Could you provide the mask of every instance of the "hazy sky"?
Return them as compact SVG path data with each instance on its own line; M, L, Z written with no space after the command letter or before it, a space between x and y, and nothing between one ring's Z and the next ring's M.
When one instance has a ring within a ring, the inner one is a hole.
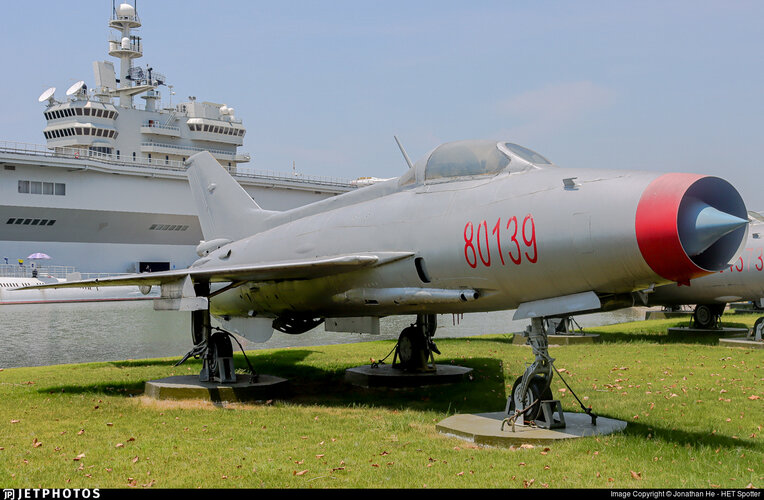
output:
M248 130L242 150L251 154L250 168L288 171L293 167L305 174L347 178L400 176L407 168L392 137L397 134L414 161L441 142L477 138L508 139L539 151L560 166L678 171L720 175L737 186L751 209L764 210L764 185L760 171L764 153L764 1L428 1L138 0L144 56L136 61L166 75L175 90L174 104L190 97L231 105ZM78 79L93 87L92 60L107 60L108 21L112 6L111 0L4 2L1 36L3 107L0 140L43 144L43 107L36 99L47 87L56 86L59 98ZM169 91L161 87L166 104Z

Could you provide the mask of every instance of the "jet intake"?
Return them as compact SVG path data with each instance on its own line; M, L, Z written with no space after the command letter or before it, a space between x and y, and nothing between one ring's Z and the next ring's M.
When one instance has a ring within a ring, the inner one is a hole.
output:
M661 277L687 285L689 280L722 270L739 255L747 236L747 212L741 196L729 183L720 178L691 174L673 173L659 176L644 191L637 208L635 228L639 248L646 262Z

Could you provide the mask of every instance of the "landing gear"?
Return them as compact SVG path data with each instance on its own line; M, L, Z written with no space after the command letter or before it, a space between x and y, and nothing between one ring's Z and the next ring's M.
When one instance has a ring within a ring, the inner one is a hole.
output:
M553 395L550 388L553 375L556 370L553 364L555 360L548 355L548 333L544 318L532 318L530 327L528 331L528 341L535 357L534 361L514 383L506 404L505 410L507 417L502 423L502 430L505 423L511 423L513 429L516 424L529 424L548 429L565 428L565 420L560 402L552 399ZM581 407L592 419L592 425L596 425L596 416L592 413L590 408L584 406L562 377L560 377L572 394L578 401ZM555 328L550 329L553 333Z
M232 384L238 380L234 370L233 357L233 347L231 341L232 336L227 332L218 328L212 329L211 324L211 317L208 300L206 309L192 311L192 339L194 346L175 366L182 364L190 357L201 358L204 362L198 379L202 382L216 382L224 384ZM210 293L209 283L196 283L194 286L196 295L209 297ZM250 365L252 374L251 382L257 381L257 375Z
M523 412L525 422L535 421L541 415L541 401L547 401L552 400L552 393L550 387L551 380L547 380L546 377L539 375L534 375L530 380L527 386L527 391L523 392L519 389L524 377L517 378L512 388L511 396L508 399L508 406L507 413L513 413L517 410Z
M759 317L755 322L751 333L754 341L761 341L764 337L764 317Z
M532 318L530 328L528 332L528 342L531 346L535 359L533 363L527 367L522 377L518 378L514 384L506 406L506 413L512 417L518 418L522 416L523 421L528 423L535 421L541 411L541 401L547 401L552 399L550 387L554 371L553 366L554 359L549 356L547 334L544 318Z
M693 317L693 325L695 328L708 329L718 328L718 325L720 318L724 311L726 304L697 304L694 310Z
M435 371L434 358L433 353L441 354L432 339L437 327L436 314L418 314L416 323L404 329L400 334L393 361L393 367L401 370L422 372Z

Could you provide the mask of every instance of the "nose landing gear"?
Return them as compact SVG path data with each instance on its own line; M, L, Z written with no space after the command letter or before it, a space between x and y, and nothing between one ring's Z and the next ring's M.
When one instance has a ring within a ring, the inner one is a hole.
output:
M550 387L553 375L556 370L553 365L554 359L549 356L547 331L544 329L544 318L532 318L530 328L528 332L528 342L531 346L535 360L515 382L505 408L505 412L508 416L502 423L502 430L505 423L510 423L513 427L519 423L523 425L533 425L547 429L564 428L566 424L561 404L558 400L554 400ZM578 401L581 407L590 418L592 425L596 425L597 416L584 406L562 377L560 377L573 395Z

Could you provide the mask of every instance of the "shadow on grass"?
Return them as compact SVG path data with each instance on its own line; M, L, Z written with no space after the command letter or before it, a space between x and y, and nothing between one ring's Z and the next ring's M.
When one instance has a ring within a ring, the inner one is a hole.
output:
M691 327L690 322L673 322L657 327L653 326L650 331L630 331L626 330L620 331L604 331L599 328L585 329L585 333L599 334L602 343L624 343L643 342L659 344L685 344L718 345L719 339L740 335L721 329L711 329L704 331L669 331L670 328L684 328ZM741 328L746 329L750 328L747 324L738 322L721 322L721 328ZM659 328L661 331L653 331Z
M641 423L629 422L626 428L622 433L627 436L636 437L646 440L644 442L657 441L670 442L677 445L694 447L701 446L707 446L717 448L736 448L741 447L751 449L759 448L759 445L745 439L737 439L730 436L697 432L691 432L675 429L667 429Z
M281 400L288 404L340 408L359 407L387 408L393 410L431 411L443 415L495 412L504 410L507 394L503 368L499 359L482 357L466 359L444 358L438 360L438 364L451 364L472 368L471 378L460 383L437 385L403 389L365 388L346 383L344 379L345 369L353 367L344 365L333 369L324 369L302 363L314 350L289 349L250 357L257 372L290 379L290 391ZM751 441L703 432L691 432L630 421L622 434L640 439L673 443L684 446L708 446L728 448L758 448ZM108 382L84 385L69 384L38 389L38 393L93 394L128 397L143 394L145 380L132 382L112 383ZM122 367L164 367L173 364L165 360L142 360L133 362L119 362ZM197 373L201 368L201 362L190 359L187 363L192 368L191 373ZM242 356L237 354L235 362L237 367L247 366ZM481 343L489 339L475 339Z
M289 403L332 407L367 406L411 409L442 412L470 412L497 411L504 408L506 396L501 363L498 359L486 358L458 359L442 358L437 360L437 364L462 366L474 369L464 382L453 384L444 384L402 389L366 388L352 385L345 381L345 370L363 364L339 365L335 368L318 368L301 362L316 351L305 349L289 349L260 354L247 354L256 372L284 378L290 381L289 390L283 400ZM100 383L80 384L76 383L38 388L37 392L43 394L99 394L113 396L135 396L143 393L146 381L172 376L166 372L155 376L149 375L140 381L107 381ZM123 368L170 368L177 362L173 360L137 360L108 363ZM198 374L202 367L201 360L189 359L182 365L190 367L183 374ZM247 372L247 364L242 354L236 354L233 359L238 373Z

